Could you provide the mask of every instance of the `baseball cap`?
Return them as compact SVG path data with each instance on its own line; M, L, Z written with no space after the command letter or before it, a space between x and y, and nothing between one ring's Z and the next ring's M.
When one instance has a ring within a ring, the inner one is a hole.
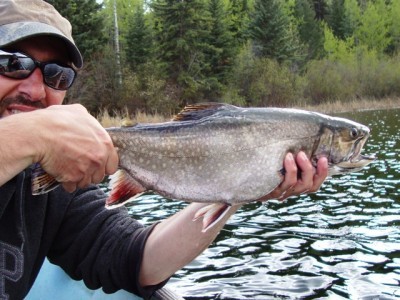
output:
M83 60L80 52L76 46L72 36L72 28L70 22L59 14L57 10L53 6L46 2L41 0L0 0L0 47L6 46L29 37L45 35L56 37L64 41L66 45L73 63L76 68L81 68L83 65Z

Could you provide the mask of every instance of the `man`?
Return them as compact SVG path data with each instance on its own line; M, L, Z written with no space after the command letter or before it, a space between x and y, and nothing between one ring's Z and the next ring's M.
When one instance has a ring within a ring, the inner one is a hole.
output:
M107 292L124 289L147 298L173 274L200 254L215 238L235 208L215 226L205 233L201 233L202 221L192 221L195 212L205 204L193 203L167 220L146 228L130 218L125 209L108 210L104 208L105 194L93 184L100 183L105 176L117 171L118 157L108 134L96 120L80 105L61 105L67 90L73 83L77 69L82 68L82 58L72 39L70 24L55 11L53 7L41 0L1 0L0 5L0 138L0 299L22 299L30 289L46 256L54 263L60 266L74 279L82 279L89 288L102 288ZM287 172L281 185L266 198L285 198L308 191L316 191L327 177L327 160L321 157L316 170L304 154L300 152L295 159L288 153L284 162ZM31 165L39 162L44 169L63 185L46 195L31 196ZM15 70L7 67L8 60L17 57L22 67ZM302 178L297 179L298 168Z

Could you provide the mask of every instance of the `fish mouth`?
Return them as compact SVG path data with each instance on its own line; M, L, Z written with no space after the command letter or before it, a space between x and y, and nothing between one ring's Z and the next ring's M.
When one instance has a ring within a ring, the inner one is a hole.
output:
M358 171L360 170L370 163L377 159L376 158L375 154L369 155L365 155L361 154L363 147L369 136L368 134L361 138L354 143L353 151L350 152L349 155L340 162L333 166L334 174L346 173Z
M373 161L377 158L373 155L367 156L363 155L359 154L361 155L358 155L354 158L348 161L343 161L339 163L334 166L337 172L335 173L345 173L354 172L360 170Z

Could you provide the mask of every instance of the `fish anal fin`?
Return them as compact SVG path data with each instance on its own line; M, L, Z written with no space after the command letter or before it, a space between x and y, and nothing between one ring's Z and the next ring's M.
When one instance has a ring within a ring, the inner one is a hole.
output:
M222 103L212 102L207 103L200 103L196 104L188 105L171 120L174 121L186 121L199 120L206 117L213 115L217 112L224 109L229 108L231 109L236 107L232 105Z
M106 208L113 208L121 206L127 202L132 200L136 198L145 192L146 188L141 185L141 184L131 177L128 173L123 170L118 170L115 174L110 176L111 179L109 184L111 188L110 194L106 202Z
M36 163L33 167L32 171L31 186L32 191L32 195L39 195L47 193L59 186L60 184L54 177L45 172L39 163Z
M211 228L221 220L231 208L232 207L226 204L212 204L207 206L206 206L199 209L196 213L193 219L193 221L195 221L202 217L203 218L202 223L203 225L202 232L205 232Z

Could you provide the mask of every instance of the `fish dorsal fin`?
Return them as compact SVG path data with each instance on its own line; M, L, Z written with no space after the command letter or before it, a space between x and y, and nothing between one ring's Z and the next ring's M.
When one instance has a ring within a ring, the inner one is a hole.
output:
M222 110L229 108L231 109L236 107L232 105L222 103L211 102L207 103L200 103L196 104L188 105L171 120L174 121L186 121L199 120L203 118L208 117Z

